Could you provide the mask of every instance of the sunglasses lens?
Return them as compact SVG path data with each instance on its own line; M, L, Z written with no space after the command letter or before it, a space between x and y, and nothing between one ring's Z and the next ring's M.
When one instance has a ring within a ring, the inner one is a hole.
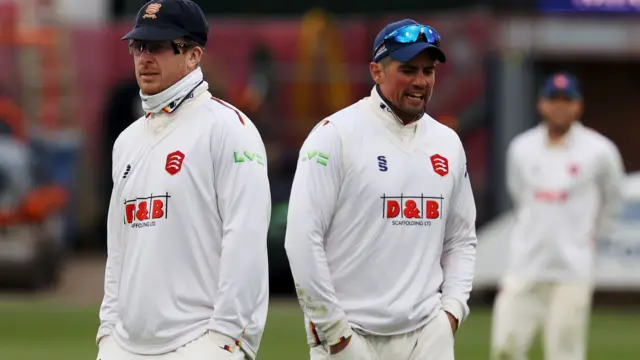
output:
M150 53L153 54L159 54L168 51L172 49L171 44L171 43L167 41L165 42L151 42L147 44L147 48Z
M145 52L148 54L160 54L172 49L171 43L167 41L153 41L147 42L134 40L129 43L129 52L132 54L139 55Z
M432 28L428 26L418 25L409 25L395 31L387 37L390 38L396 42L401 43L413 43L419 41L422 37L428 43L435 46L440 47L440 37L438 33Z
M129 49L129 53L132 54L139 55L142 51L142 46L140 42L136 41L129 41L128 47Z
M416 25L412 25L401 29L399 29L397 34L395 35L394 40L401 43L409 43L416 42L420 35L422 26Z
M425 29L424 33L427 39L428 43L438 47L440 46L440 37L438 33L432 28L428 27L425 27Z

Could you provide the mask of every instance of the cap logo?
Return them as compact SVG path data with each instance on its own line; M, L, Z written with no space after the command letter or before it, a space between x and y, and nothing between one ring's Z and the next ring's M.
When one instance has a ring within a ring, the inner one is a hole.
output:
M158 13L162 5L157 3L153 3L148 5L145 11L146 14L142 17L145 18L155 19L158 17L154 14Z
M386 51L387 51L387 49L385 45L383 44L374 55L374 58L376 58Z
M567 88L568 84L568 79L563 75L558 75L554 77L553 82L553 83L556 88L563 89Z

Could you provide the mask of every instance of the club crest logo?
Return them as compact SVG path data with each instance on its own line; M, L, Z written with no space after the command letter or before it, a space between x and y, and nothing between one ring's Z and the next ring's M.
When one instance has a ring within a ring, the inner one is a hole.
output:
M568 168L569 174L573 177L577 176L579 172L579 168L577 164L570 164Z
M145 19L149 18L150 19L156 19L157 17L156 15L159 11L162 6L162 5L157 3L153 3L148 5L145 11L145 15L142 17Z
M439 154L436 154L432 156L431 155L430 159L435 173L443 177L447 175L449 171L448 162L448 160L444 157Z
M171 175L175 175L181 170L183 162L185 155L179 151L175 151L167 155L165 170Z

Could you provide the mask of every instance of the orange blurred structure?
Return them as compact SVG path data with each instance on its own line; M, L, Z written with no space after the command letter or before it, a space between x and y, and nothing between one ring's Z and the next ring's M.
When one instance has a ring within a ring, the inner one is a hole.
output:
M59 186L55 185L38 187L27 193L18 206L14 208L4 209L0 209L0 227L3 227L28 223L41 223L45 221L48 216L61 212L67 201L67 195L65 190Z
M41 69L47 69L42 74L40 92L41 105L39 109L40 124L46 129L51 129L58 125L60 119L62 86L60 76L61 63L59 53L59 36L55 28L46 26L36 27L24 27L19 25L19 7L13 2L0 4L0 45L0 46L13 47L33 47L39 50Z

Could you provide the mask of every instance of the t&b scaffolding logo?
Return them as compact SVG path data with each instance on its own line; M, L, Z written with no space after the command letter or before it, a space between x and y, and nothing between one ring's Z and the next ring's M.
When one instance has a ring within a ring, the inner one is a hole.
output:
M132 228L141 228L152 227L156 225L156 220L168 218L168 210L169 200L171 196L167 193L160 195L151 195L146 197L124 200L124 211L125 215L124 222L126 224L130 224Z

